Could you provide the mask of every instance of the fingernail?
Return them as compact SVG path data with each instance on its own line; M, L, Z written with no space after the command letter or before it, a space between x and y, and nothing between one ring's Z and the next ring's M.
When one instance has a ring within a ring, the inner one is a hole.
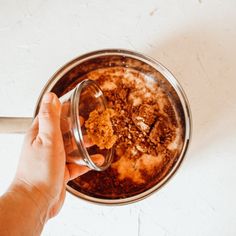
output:
M42 101L44 103L52 103L53 99L54 99L54 95L52 93L48 93L44 95Z
M96 165L100 166L104 163L105 159L103 155L99 154L95 154L93 160Z

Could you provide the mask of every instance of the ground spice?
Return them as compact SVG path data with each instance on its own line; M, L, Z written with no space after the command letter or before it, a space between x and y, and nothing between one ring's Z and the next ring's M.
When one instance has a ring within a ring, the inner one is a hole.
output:
M101 112L97 110L92 111L89 115L89 117L85 124L86 129L88 136L94 144L98 146L101 149L110 149L115 143L117 139L117 137L114 133L111 121L111 119L114 115L114 110L110 109L107 109Z

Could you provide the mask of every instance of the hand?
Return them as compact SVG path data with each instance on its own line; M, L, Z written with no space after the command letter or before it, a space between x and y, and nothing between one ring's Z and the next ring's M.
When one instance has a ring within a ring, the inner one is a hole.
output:
M49 219L57 214L63 204L65 196L66 183L70 180L89 171L89 168L85 166L72 164L66 164L66 156L60 126L61 105L59 100L56 95L52 93L48 93L43 98L39 113L35 119L29 131L26 135L15 179L13 185L19 185L23 187L30 187L36 189L39 195L41 195L45 206L41 207L46 209L46 219ZM98 156L94 156L97 162L102 161L102 157Z
M46 221L57 214L64 202L65 196L66 183L70 180L88 171L89 167L72 164L66 164L66 157L62 135L60 127L60 121L61 105L56 95L52 93L48 93L43 98L39 113L25 137L22 152L14 181L6 193L0 197L0 235L39 235L41 232ZM94 161L98 164L102 163L104 159L102 155L94 155Z

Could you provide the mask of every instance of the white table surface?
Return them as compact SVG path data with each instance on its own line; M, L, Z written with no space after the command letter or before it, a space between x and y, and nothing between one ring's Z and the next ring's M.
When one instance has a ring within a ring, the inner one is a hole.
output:
M61 66L72 58L90 51L105 48L125 48L141 52L158 60L173 72L184 88L191 104L194 130L191 146L182 167L170 182L158 192L145 200L131 205L115 207L98 206L83 201L68 194L63 208L58 216L47 223L42 235L118 236L123 235L147 236L152 235L164 236L175 235L179 236L188 235L223 235L232 236L236 234L236 68L236 0L231 0L147 0L143 1L133 0L120 1L110 0L70 0L66 1L26 0L17 1L9 0L0 0L0 116L31 116L40 91L51 75ZM13 178L24 136L0 134L0 193L3 193Z

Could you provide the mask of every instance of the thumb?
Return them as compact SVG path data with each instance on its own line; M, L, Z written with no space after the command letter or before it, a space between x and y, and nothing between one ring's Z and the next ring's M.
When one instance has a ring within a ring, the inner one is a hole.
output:
M50 138L54 136L54 134L60 131L60 112L61 108L59 99L57 97L54 93L48 93L43 96L38 116L39 128L38 132L38 136L43 139L44 138Z

